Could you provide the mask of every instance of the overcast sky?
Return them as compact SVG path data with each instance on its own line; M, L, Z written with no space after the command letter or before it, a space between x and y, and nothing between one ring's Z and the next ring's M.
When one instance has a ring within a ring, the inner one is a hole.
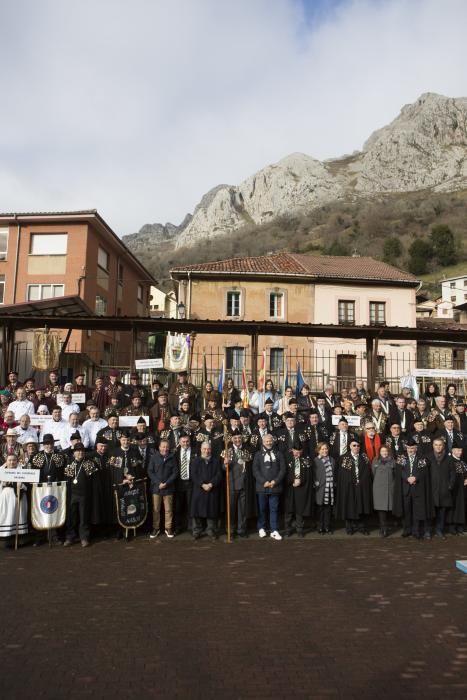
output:
M0 0L0 25L2 29L0 163L0 211L77 209L95 207L120 235L136 231L146 222L179 222L208 189L220 183L236 184L257 170L297 150L322 159L358 150L371 132L395 118L401 107L429 90L451 96L467 96L467 4L466 0L159 0Z

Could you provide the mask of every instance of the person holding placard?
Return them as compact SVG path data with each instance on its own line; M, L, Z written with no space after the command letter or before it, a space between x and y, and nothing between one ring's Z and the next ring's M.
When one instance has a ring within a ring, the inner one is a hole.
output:
M6 547L11 546L11 538L15 537L16 531L17 516L18 514L18 535L26 535L28 531L28 517L27 488L26 484L20 484L17 488L15 483L0 481L0 538L4 538ZM9 454L6 458L5 463L1 466L9 469L15 469L20 466L16 454ZM17 512L17 504L19 508L19 515Z

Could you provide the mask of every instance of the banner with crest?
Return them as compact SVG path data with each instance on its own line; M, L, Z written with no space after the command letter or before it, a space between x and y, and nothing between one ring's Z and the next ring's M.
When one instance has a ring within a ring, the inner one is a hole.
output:
M53 370L59 365L60 345L60 338L58 333L47 330L35 330L33 338L32 363L32 368L36 370Z
M190 343L190 338L189 334L175 333L171 335L170 331L167 335L164 363L164 369L175 373L183 371L188 371L189 367Z

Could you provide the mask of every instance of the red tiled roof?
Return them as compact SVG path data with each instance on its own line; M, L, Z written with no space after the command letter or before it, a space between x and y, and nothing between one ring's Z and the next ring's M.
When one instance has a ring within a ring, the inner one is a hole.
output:
M417 280L414 276L385 263L368 257L321 256L285 253L255 257L233 258L219 261L180 266L173 268L172 272L228 273L250 274L291 275L320 278L354 279L407 282L416 284Z
M420 317L416 319L417 329L424 330L452 330L467 331L467 324L457 322L452 319L446 319L435 317Z

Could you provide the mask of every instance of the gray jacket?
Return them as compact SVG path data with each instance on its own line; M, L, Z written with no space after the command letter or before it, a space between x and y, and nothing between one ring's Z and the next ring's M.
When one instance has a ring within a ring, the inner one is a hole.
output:
M323 462L320 457L316 457L313 462L312 468L313 472L313 485L315 492L315 501L317 505L323 505L326 479L326 470ZM329 458L333 469L334 485L334 489L335 491L337 482L335 476L336 467L334 458L330 456Z

